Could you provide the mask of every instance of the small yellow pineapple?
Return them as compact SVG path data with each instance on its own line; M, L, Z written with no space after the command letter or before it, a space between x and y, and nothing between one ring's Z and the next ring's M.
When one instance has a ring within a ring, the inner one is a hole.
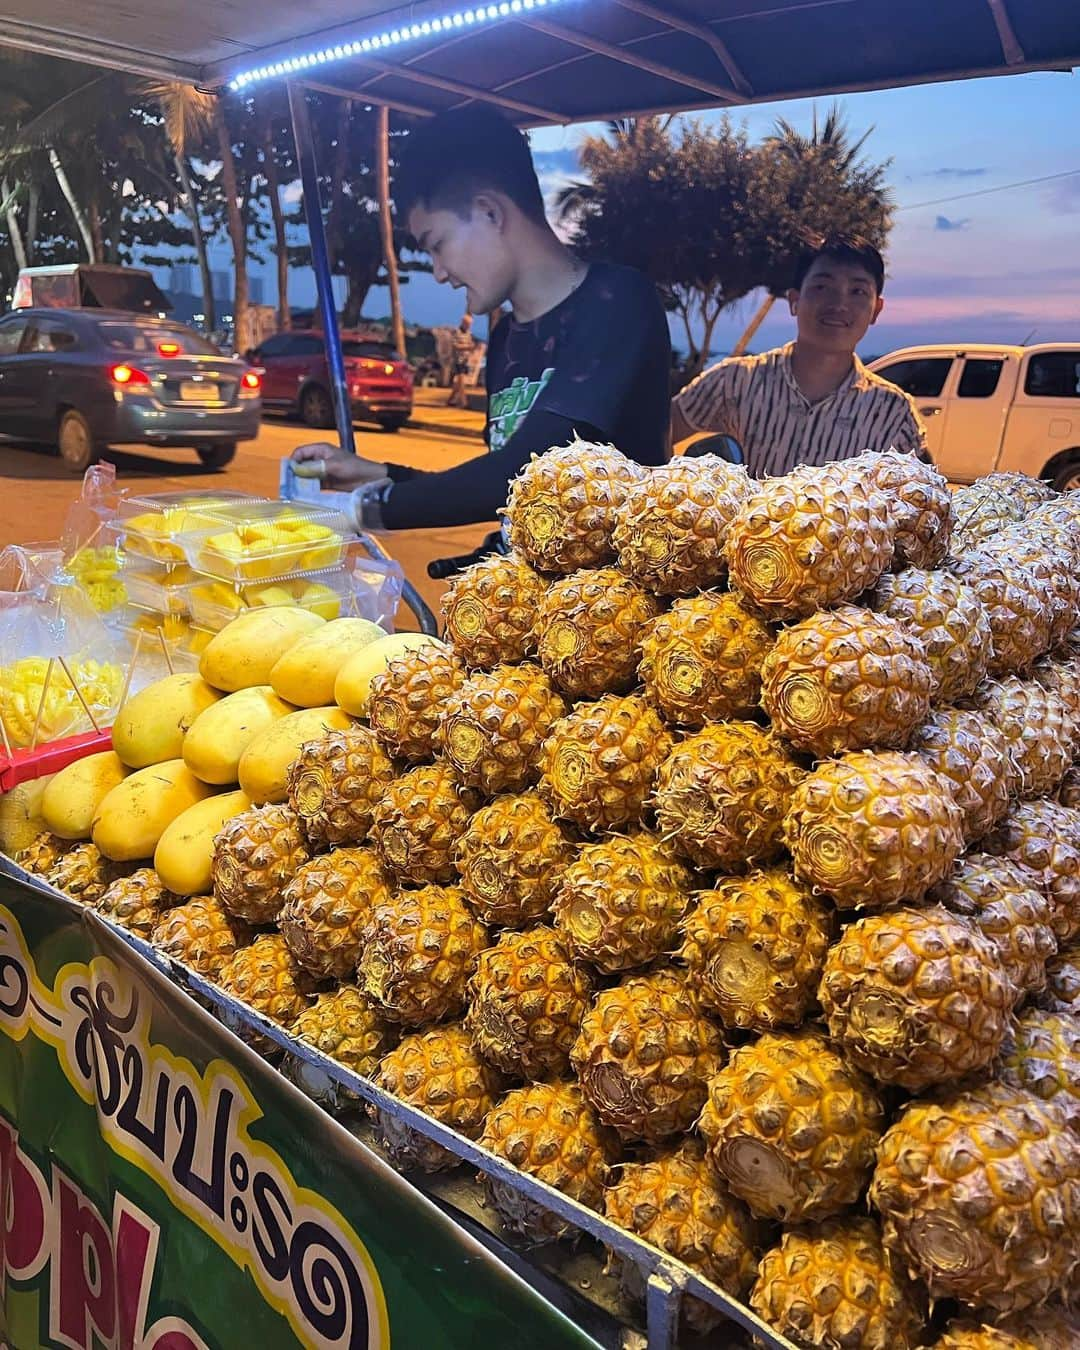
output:
M474 813L456 846L455 859L460 876L460 883L474 912L484 923L507 928L520 928L543 919L548 913L563 876L576 851L573 843L535 791L517 795L504 793Z
M456 875L454 858L457 842L481 801L479 794L461 785L445 760L413 768L391 782L373 812L371 842L387 870L401 883L419 886L452 882Z
M359 961L363 931L375 905L390 901L389 881L378 859L371 849L343 848L315 858L301 866L286 885L278 921L283 936L300 965L317 978L345 980L353 975Z
M161 915L149 939L166 955L190 968L206 979L217 981L225 964L240 948L249 944L254 934L243 921L234 918L210 895L185 900Z
M256 925L274 923L284 902L284 888L310 856L298 815L286 805L268 805L250 810L228 820L215 838L212 868L214 895L226 910L235 917Z
M395 776L396 768L370 728L357 725L343 731L333 731L318 740L304 745L289 771L287 785L289 804L299 817L306 837L314 848L329 845L355 845L365 842L371 827L374 808Z
M643 587L614 568L585 569L554 581L539 603L536 618L536 643L539 663L562 695L574 699L597 697L605 693L626 693L635 683L642 638L646 626L659 612L658 602Z
M545 580L517 555L487 557L451 580L442 603L446 634L457 656L469 667L489 669L499 664L519 662L535 654L534 624L536 612L546 589Z
M149 941L157 925L166 911L180 902L180 897L167 890L153 868L139 868L127 876L114 880L94 905L98 913Z
M368 702L368 717L371 727L387 754L412 763L421 763L432 758L436 750L436 738L444 704L461 685L466 675L465 667L454 652L432 642L405 653L391 661L386 671L372 679Z
M448 767L460 783L489 797L503 791L520 792L533 784L539 776L540 749L556 721L567 713L566 705L540 666L527 663L474 672L446 701L441 708L438 741Z

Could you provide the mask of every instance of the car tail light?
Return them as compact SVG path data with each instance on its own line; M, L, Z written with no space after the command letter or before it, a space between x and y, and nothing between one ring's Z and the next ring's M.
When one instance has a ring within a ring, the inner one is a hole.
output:
M159 343L157 349L159 356L166 358L175 357L181 353L181 348L179 344L175 342L169 341Z
M110 371L110 377L114 384L128 388L137 387L149 387L151 383L150 378L146 372L124 363L113 365Z
M32 307L33 303L31 279L21 275L17 280L12 303L12 310Z
M261 376L253 370L246 370L241 378L240 393L242 398L253 398L258 396L261 388Z

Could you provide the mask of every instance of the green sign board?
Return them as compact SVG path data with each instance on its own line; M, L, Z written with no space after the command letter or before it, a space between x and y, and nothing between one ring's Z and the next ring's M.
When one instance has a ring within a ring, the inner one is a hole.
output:
M0 872L0 1344L15 1350L61 1347L83 1350L275 1350L298 1346L345 1350L568 1349L596 1344L106 928L77 907Z

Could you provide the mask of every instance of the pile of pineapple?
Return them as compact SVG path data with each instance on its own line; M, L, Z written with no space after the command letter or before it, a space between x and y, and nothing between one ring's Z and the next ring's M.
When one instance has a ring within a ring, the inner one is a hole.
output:
M579 442L535 460L513 484L507 510L513 554L487 559L453 582L444 604L446 639L403 648L349 700L349 723L303 745L276 793L226 820L212 847L212 893L178 902L150 872L92 879L98 905L255 1009L422 1111L692 1266L800 1346L858 1350L1064 1350L1080 1343L1069 1309L1080 1285L1080 770L1080 501L1020 475L996 474L952 495L936 470L904 455L874 454L761 482L711 456L644 470L613 449ZM492 1180L487 1191L506 1231L528 1245L568 1235L559 1217ZM453 1167L453 1155L375 1111L383 1144L402 1168ZM707 1333L720 1319L701 1300L686 1300L685 1325Z

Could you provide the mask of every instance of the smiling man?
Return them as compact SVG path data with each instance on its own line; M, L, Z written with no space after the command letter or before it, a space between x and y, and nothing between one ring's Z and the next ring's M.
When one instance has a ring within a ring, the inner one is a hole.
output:
M885 265L878 250L859 237L835 236L801 257L788 301L797 323L796 341L757 356L726 359L705 371L676 397L672 411L672 438L675 443L702 431L731 436L739 443L750 473L756 477L786 473L799 464L820 464L853 456L866 449L907 451L927 460L925 430L910 396L866 369L854 351L881 312Z
M490 335L487 358L487 454L442 473L422 473L349 455L330 445L303 446L293 459L324 459L328 486L354 488L355 512L366 528L421 528L494 520L507 500L508 483L532 456L579 437L612 443L642 464L659 464L666 458L669 406L670 341L665 314L652 283L637 271L604 263L585 264L560 241L547 222L542 194L525 136L492 109L464 108L424 121L404 140L395 177L396 213L420 248L430 255L436 281L465 291L470 313L487 314L508 303L511 310Z

